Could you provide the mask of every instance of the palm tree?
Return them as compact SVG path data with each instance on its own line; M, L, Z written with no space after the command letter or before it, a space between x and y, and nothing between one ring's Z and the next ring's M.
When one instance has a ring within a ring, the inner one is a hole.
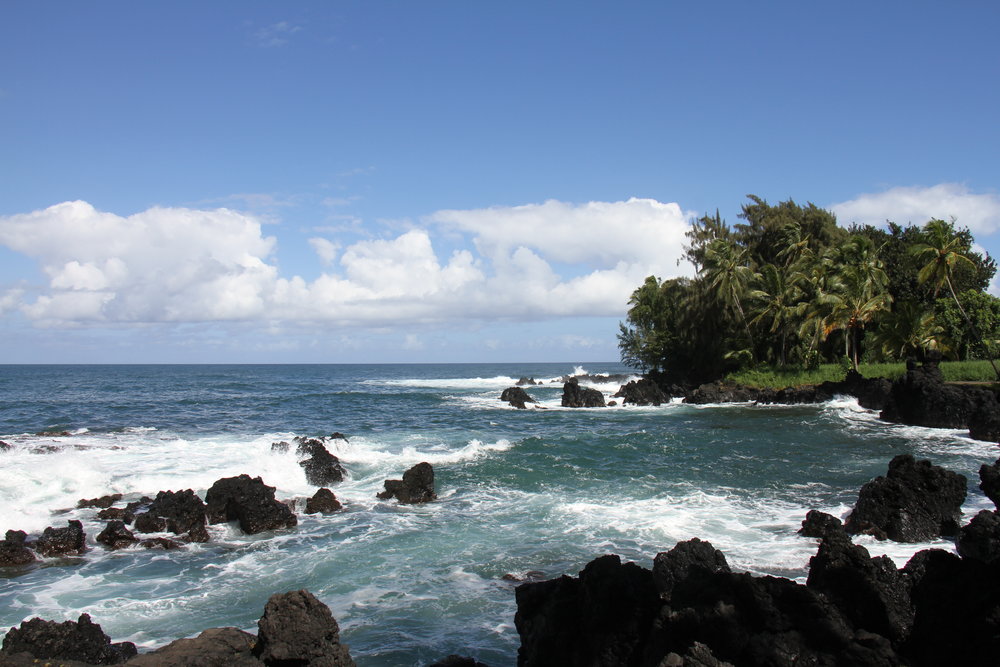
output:
M913 246L912 251L921 261L927 261L918 273L918 283L923 284L929 282L933 284L935 297L942 286L946 286L974 338L980 345L1000 381L1000 373L981 335L971 320L958 298L952 280L954 266L964 264L975 266L973 261L965 253L964 243L955 232L953 224L939 219L932 219L922 229L924 241Z
M827 329L844 328L846 337L845 350L852 361L856 372L859 365L859 333L867 323L889 308L892 298L887 290L888 278L872 241L863 236L854 236L839 250L840 260L839 285L831 300L832 310L830 323Z
M757 283L758 287L750 292L751 297L757 301L760 307L757 315L753 320L753 324L765 319L771 321L770 332L779 334L779 364L784 366L786 362L787 336L798 310L800 293L798 283L799 275L786 267L781 267L771 264L767 264L762 267Z
M726 306L735 308L747 334L750 349L753 347L753 337L743 306L741 297L747 295L751 283L756 275L749 265L749 257L747 249L738 247L734 242L727 238L716 238L707 248L704 259L703 274L709 290Z
M890 359L902 359L920 354L923 350L937 350L945 354L951 354L951 348L946 340L944 328L938 324L932 311L925 310L919 302L908 301L896 304L894 311L886 314L880 321L880 325L874 336L874 342L880 346L883 354Z

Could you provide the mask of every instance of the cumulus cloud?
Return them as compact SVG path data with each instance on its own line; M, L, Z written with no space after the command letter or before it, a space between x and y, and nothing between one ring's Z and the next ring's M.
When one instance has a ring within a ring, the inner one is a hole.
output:
M55 326L128 323L250 321L372 327L465 320L536 320L572 316L622 316L629 293L650 273L665 277L691 270L678 264L688 223L678 205L635 198L625 202L595 202L579 205L553 201L537 205L464 211L441 211L393 238L358 241L346 246L328 238L308 239L325 268L316 280L280 275L273 257L277 239L264 235L258 218L226 209L155 208L127 217L100 211L84 201L68 202L30 213L0 218L0 243L37 260L49 283L32 302L19 294L5 299L0 308L10 311L16 298L23 313L41 325ZM464 242L443 259L436 250L434 233L444 228L452 245L457 235Z
M954 217L959 225L967 227L976 234L991 234L1000 227L1000 196L988 193L973 193L965 185L953 183L943 183L929 187L896 187L880 193L864 194L852 200L835 204L830 207L843 225L855 222L862 224L883 225L887 220L903 224L922 224L933 218L948 220Z

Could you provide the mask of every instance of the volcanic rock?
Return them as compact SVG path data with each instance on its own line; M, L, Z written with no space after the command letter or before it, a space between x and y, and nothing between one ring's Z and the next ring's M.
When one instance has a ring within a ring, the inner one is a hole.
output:
M982 510L972 519L970 523L960 529L956 544L958 554L964 558L977 560L986 563L992 563L1000 559L1000 515L993 511Z
M838 532L843 532L844 530L841 520L829 514L816 510L810 510L803 521L802 526L798 533L806 537L821 538L831 531Z
M658 406L664 403L668 403L670 399L654 381L648 378L643 378L638 380L634 380L621 387L614 397L623 399L623 404L630 404L640 406L645 406L649 405Z
M917 552L902 570L912 581L911 596L915 610L914 622L904 652L916 667L944 665L995 665L1000 651L1000 571L995 564L988 565L974 559L960 557L939 549Z
M11 445L6 442L2 441L0 441L0 451L6 451L10 449L11 449Z
M669 601L675 585L682 581L693 586L719 572L728 573L730 569L723 553L713 547L711 543L693 537L690 541L678 542L671 551L658 553L654 558L652 574L654 584L661 597Z
M537 401L530 396L527 392L519 387L511 387L504 390L500 396L500 400L507 402L512 406L521 409L526 409L526 403L536 403Z
M33 546L41 555L49 557L63 555L78 555L83 553L86 549L85 533L79 520L70 520L66 528L59 528L47 527Z
M0 653L7 656L25 652L40 660L76 660L95 665L120 664L137 654L134 643L126 642L112 644L110 638L102 631L101 626L92 622L89 614L82 614L77 622L68 621L61 623L34 618L9 631L4 639Z
M290 447L290 443L286 441L281 441L279 442L273 442L270 447L272 452L285 452L289 451Z
M191 542L206 542L209 538L206 528L206 504L190 489L178 492L168 491L160 491L149 506L146 513L137 516L135 520L135 529L143 533L168 531L178 535L186 533Z
M304 510L306 514L313 514L317 513L330 514L342 509L342 505L331 490L326 488L320 488L312 497L308 499Z
M605 407L605 402L604 395L598 390L588 387L580 387L578 378L574 377L564 383L561 403L562 407L581 408Z
M849 534L865 533L902 542L919 542L957 534L961 515L961 506L966 496L966 480L964 476L933 465L927 460L915 461L911 454L897 455L890 463L887 476L876 478L862 487L856 506L846 522L845 528Z
M110 507L100 510L97 514L97 518L103 520L120 520L127 524L131 524L135 519L137 512L152 503L154 499L144 496L138 500L129 503L123 508Z
M981 481L979 487L990 500L1000 509L1000 458L992 464L982 464L979 471Z
M154 651L132 658L128 663L129 667L260 667L263 663L252 655L252 649L256 641L256 636L233 627L207 629L196 637L176 640Z
M127 547L139 541L125 526L124 522L117 520L112 520L107 525L103 531L97 535L96 540L113 550Z
M430 667L488 667L488 666L474 659L474 658L452 654L427 666Z
M592 560L575 578L564 576L553 580L519 585L515 590L517 606L515 625L522 640L518 655L518 665L524 667L560 665L637 665L642 657L650 627L661 603L654 587L652 572L633 563L622 564L619 556L609 555Z
M517 386L532 386L541 384L543 383L538 382L533 378L522 376L516 383Z
M339 627L328 607L306 590L300 590L271 596L266 605L263 614L258 623L258 639L252 653L267 665L323 665L327 667L353 667L354 663L348 651L348 647L339 642Z
M888 399L880 415L883 420L911 425L944 428L968 428L972 415L981 410L996 410L997 399L992 393L984 389L961 387L945 384L938 363L929 360L919 367L908 370L904 376L893 382Z
M248 534L254 534L267 530L294 527L298 520L288 507L274 498L275 487L266 486L260 477L252 478L245 474L236 477L224 478L216 481L206 494L206 512L210 525L237 520L242 531Z
M383 500L395 497L402 504L412 504L428 502L437 499L434 486L434 474L432 466L425 461L417 464L405 472L402 480L384 480L384 486L385 490L377 494L378 498Z
M887 556L872 558L863 546L853 544L847 534L841 530L832 530L825 533L816 555L811 558L807 583L809 587L825 594L856 627L882 635L897 643L905 639L912 623L914 613L910 599L908 579L898 571L891 559Z
M142 540L137 544L146 549L155 549L172 550L185 548L180 542L168 538L160 537L155 537Z
M990 402L985 400L979 403L977 410L973 412L968 421L970 437L976 440L996 442L1000 442L1000 402Z
M98 498L88 499L82 499L78 501L77 506L78 509L89 508L94 508L103 509L110 508L112 505L123 497L119 492L115 494L107 495Z
M0 542L0 567L25 565L34 562L36 559L33 553L26 545L26 533L23 531L8 530L4 540Z
M296 438L298 455L307 457L298 463L305 471L307 482L312 485L321 487L343 481L346 472L335 455L331 454L325 447L322 440L317 438Z

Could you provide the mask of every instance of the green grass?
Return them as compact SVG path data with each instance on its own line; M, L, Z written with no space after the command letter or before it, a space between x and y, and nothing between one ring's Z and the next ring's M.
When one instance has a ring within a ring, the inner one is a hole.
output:
M742 370L728 375L724 378L725 382L753 387L779 389L788 387L819 384L825 381L841 381L844 377L844 370L839 364L824 364L814 370L805 370L799 367L760 367ZM964 361L962 362L945 362L941 364L942 374L947 382L996 382L996 375L988 361ZM860 372L866 377L883 377L894 379L905 373L905 363L884 363L860 364Z

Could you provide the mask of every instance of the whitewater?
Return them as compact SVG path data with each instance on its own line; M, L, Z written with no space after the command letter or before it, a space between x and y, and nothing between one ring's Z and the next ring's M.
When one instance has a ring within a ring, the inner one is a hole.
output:
M81 557L45 559L31 566L0 569L0 632L33 616L62 621L88 612L115 641L133 641L144 651L211 627L232 626L252 631L270 594L306 588L330 607L359 666L425 665L452 653L471 655L490 665L514 665L519 641L514 625L516 580L574 574L596 556L612 552L649 568L655 554L693 536L711 541L737 570L804 579L817 542L795 534L808 509L846 517L862 484L885 472L891 457L906 452L965 475L970 482L964 517L993 506L977 487L979 466L997 459L997 444L972 441L965 432L889 425L848 397L810 406L688 405L562 409L562 377L574 374L612 399L620 383L600 375L631 373L617 363L538 364L150 366L0 366L0 439L11 446L0 453L0 529L34 532L82 520L90 549ZM75 509L79 500L121 492L125 502L163 490L204 492L218 479L246 473L276 487L278 499L299 501L297 528L246 536L234 525L209 526L210 541L170 551L137 548L109 552L93 539L104 526L95 509ZM313 492L293 452L272 451L271 443L336 432L347 437L326 443L349 473L345 481L331 487L345 509L332 515L304 515L300 507ZM375 498L383 483L423 460L435 466L438 501L407 507ZM873 555L887 554L901 567L914 552L929 546L955 550L949 541L902 545L859 537ZM541 383L524 387L539 403L519 411L499 400L500 392L524 376Z

